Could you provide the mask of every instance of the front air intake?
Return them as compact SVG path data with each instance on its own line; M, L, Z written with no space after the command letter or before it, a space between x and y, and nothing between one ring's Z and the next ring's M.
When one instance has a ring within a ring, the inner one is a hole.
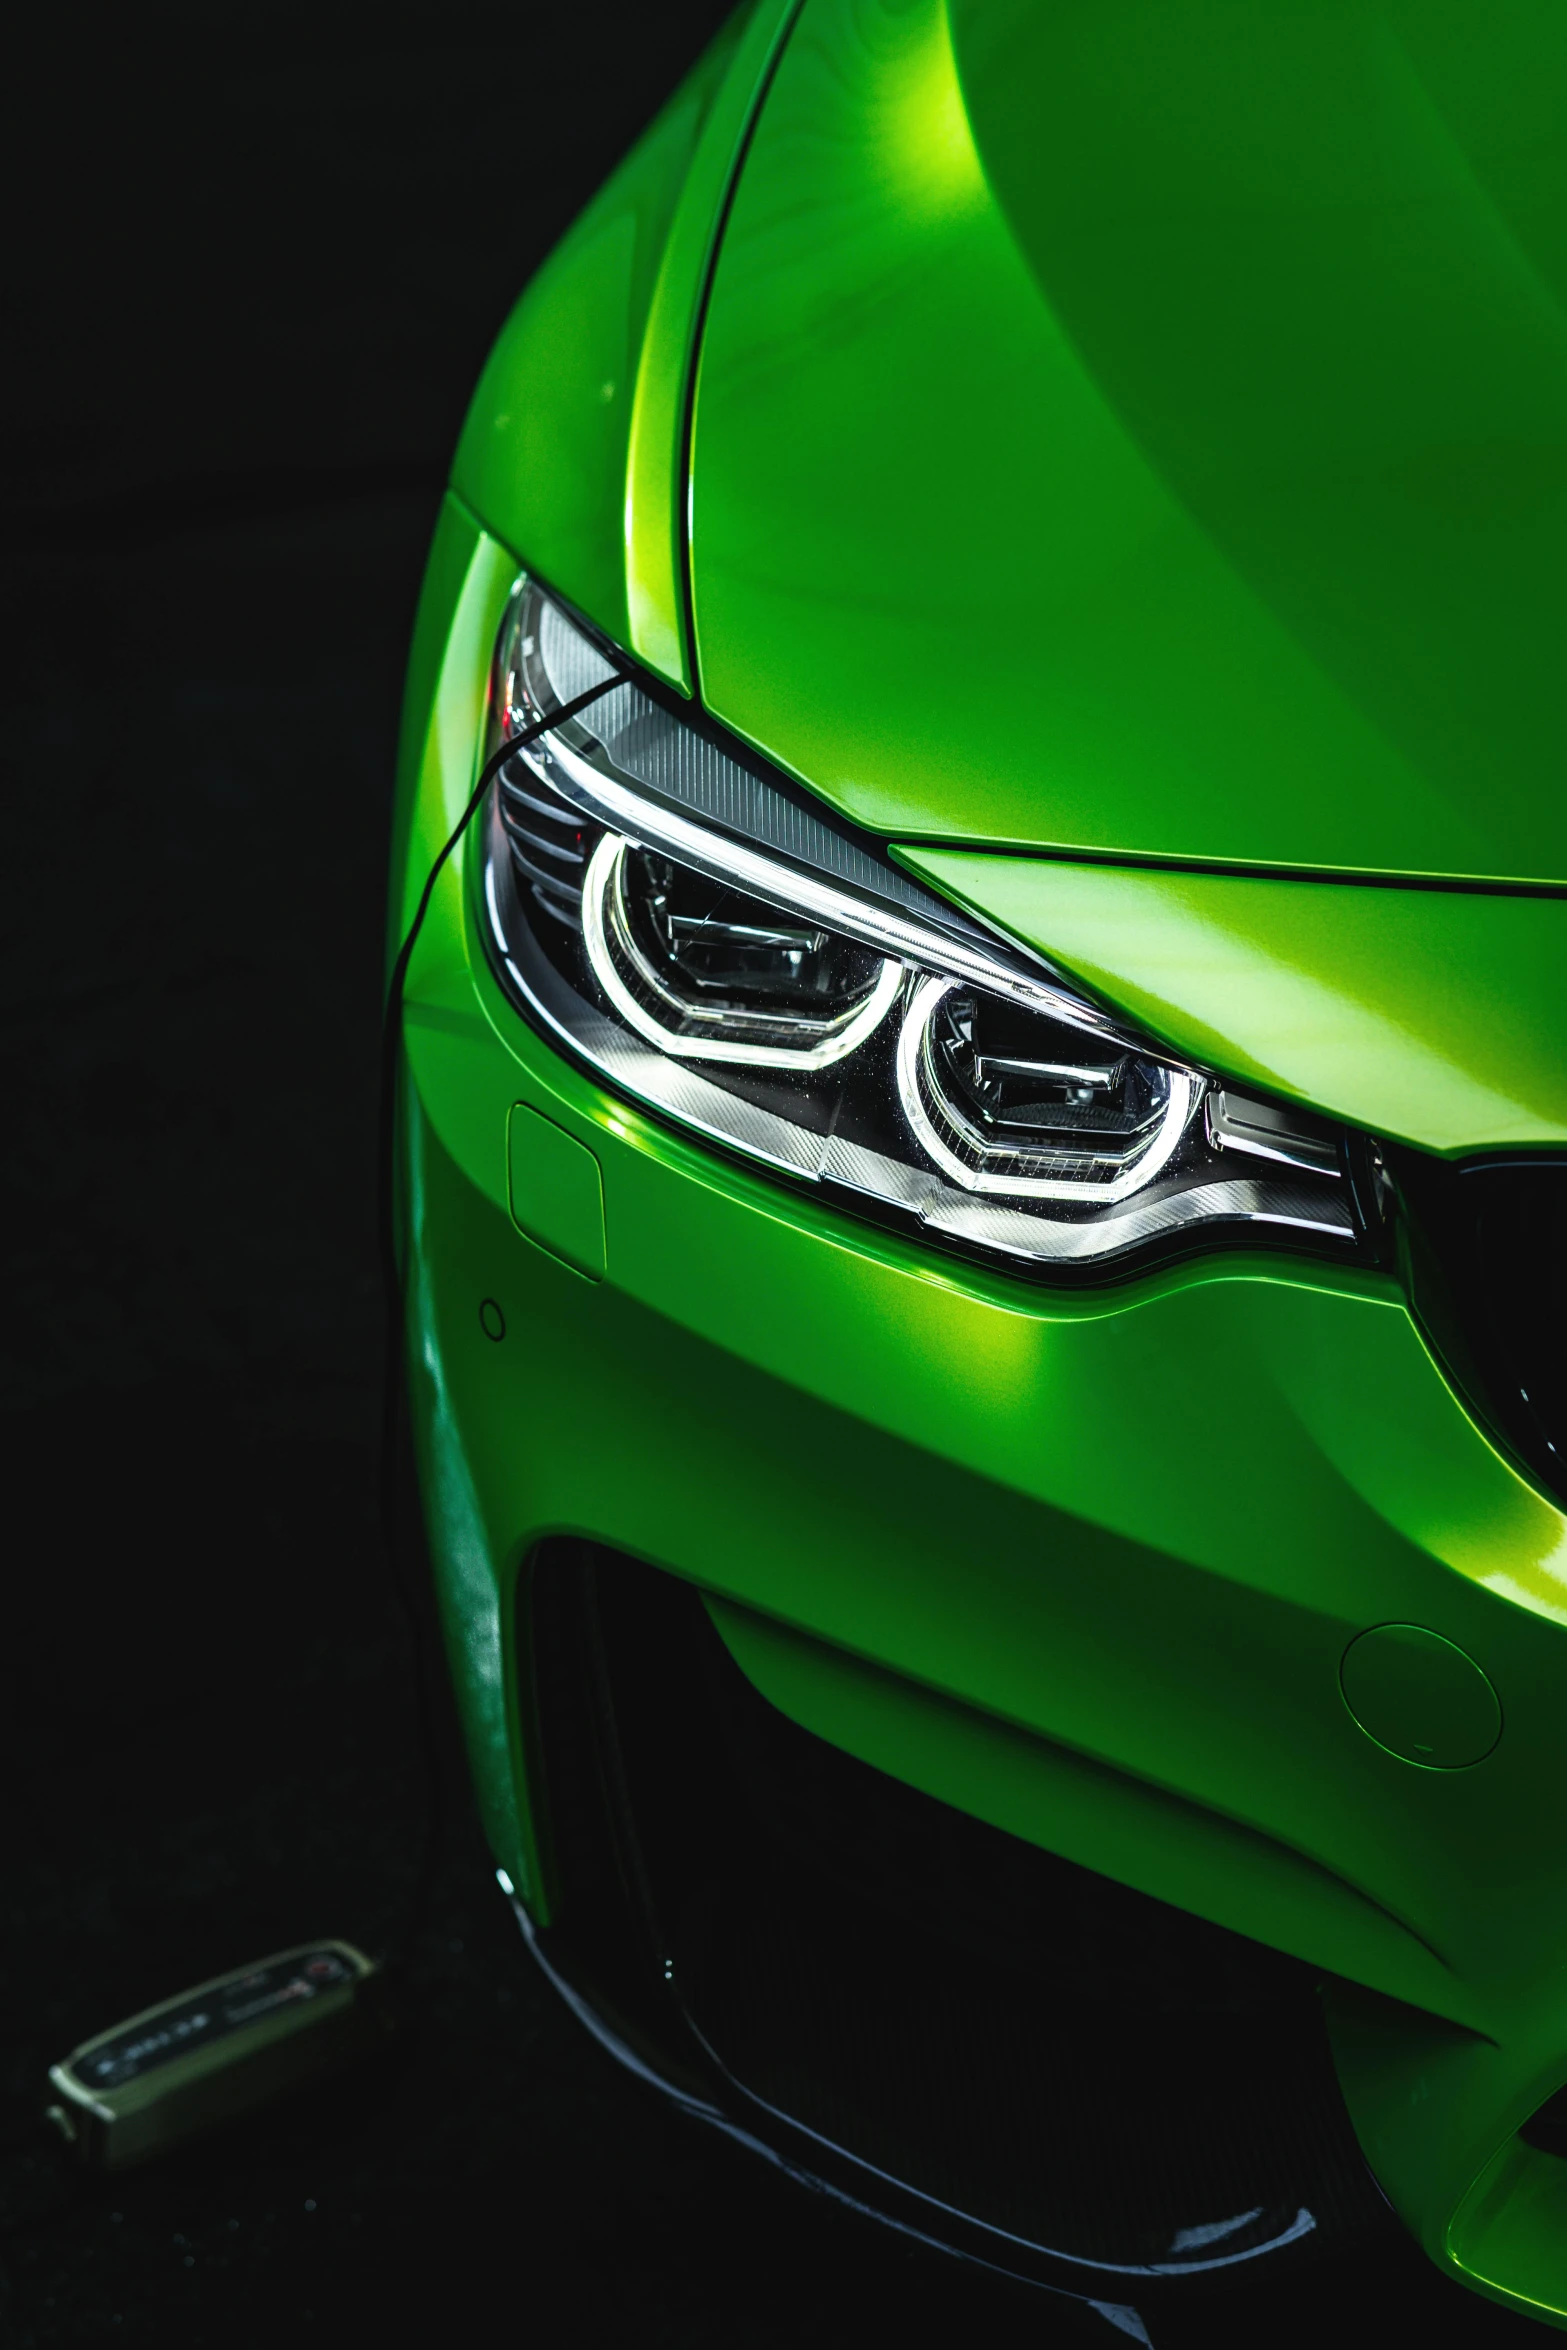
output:
M539 1938L641 2058L694 2098L712 2094L749 2137L911 2226L1004 2265L1031 2262L1057 2280L1089 2273L1223 2282L1280 2262L1291 2271L1385 2221L1338 2094L1312 1972L1290 1959L1091 1873L917 1791L796 1725L761 1696L736 1666L697 1592L672 1577L588 1545L559 1543L535 1562L529 1625L557 1868L558 1922Z

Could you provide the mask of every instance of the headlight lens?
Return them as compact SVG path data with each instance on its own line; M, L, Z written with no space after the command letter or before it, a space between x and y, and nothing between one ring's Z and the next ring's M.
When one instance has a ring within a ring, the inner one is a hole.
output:
M911 1127L934 1163L965 1189L1020 1198L1109 1203L1147 1189L1179 1148L1201 1090L1199 1077L1127 1050L1107 1037L1103 1051L1088 1055L1069 1026L1020 1011L950 978L928 977L917 984L898 1044L899 1095Z
M633 1029L676 1057L807 1072L821 1070L850 1055L880 1025L903 987L902 965L778 907L772 907L606 830L588 862L580 915L588 964L604 995Z
M960 1246L1054 1271L1109 1269L1149 1250L1228 1236L1349 1252L1372 1241L1351 1137L1290 1107L1241 1096L1134 1035L1021 950L967 919L738 748L627 678L576 717L539 736L502 769L484 821L485 924L497 970L520 1009L618 1089L724 1146ZM497 645L491 716L492 748L618 670L538 584L524 578L513 591Z

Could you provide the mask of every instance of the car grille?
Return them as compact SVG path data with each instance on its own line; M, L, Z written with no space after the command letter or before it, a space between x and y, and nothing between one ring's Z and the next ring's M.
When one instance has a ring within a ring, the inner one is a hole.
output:
M1567 1500L1567 1245L1567 1162L1541 1159L1481 1162L1455 1167L1406 1149L1389 1155L1406 1212L1407 1271L1416 1309L1454 1383L1493 1432L1558 1498Z

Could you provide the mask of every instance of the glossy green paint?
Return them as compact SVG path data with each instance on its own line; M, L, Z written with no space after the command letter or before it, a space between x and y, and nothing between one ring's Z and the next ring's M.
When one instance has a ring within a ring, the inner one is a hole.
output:
M746 1671L797 1719L961 1807L1330 1970L1335 2037L1350 2107L1385 2188L1434 2256L1503 2297L1567 2307L1567 2264L1530 2219L1539 2185L1512 2133L1567 2072L1567 1873L1558 1865L1567 1778L1567 1519L1494 1452L1437 1370L1392 1282L1275 1258L1212 1258L1094 1293L1056 1294L946 1260L708 1156L577 1074L512 1014L482 961L464 846L437 889L408 983L410 1315L414 1418L444 1621L485 1825L497 1855L541 1917L550 1904L512 1595L531 1549L553 1531L585 1534L645 1557L703 1587ZM472 784L490 648L512 576L511 558L452 500L441 525L415 665L428 700L408 710L409 862L394 894L405 907ZM1371 1626L1421 1624L1473 1660L1500 1698L1502 1738L1470 1769L1412 1768L1359 1729L1339 1686L1344 1651ZM604 1263L595 1282L520 1233L511 1213L517 1116L540 1119L601 1172ZM487 1298L505 1314L498 1344L479 1316Z
M730 27L735 46L708 107L682 180L647 316L636 380L628 458L624 533L629 636L622 639L648 666L687 693L691 684L682 565L682 513L685 492L687 400L694 332L734 168L767 76L799 0L757 0Z
M1359 1635L1344 1652L1339 1680L1345 1702L1358 1726L1384 1750L1415 1767L1446 1770L1471 1768L1488 1758L1502 1733L1502 1714L1494 1689L1482 1670L1461 1649L1419 1624L1393 1623L1374 1626Z
M601 1171L593 1151L536 1109L518 1103L508 1118L509 1205L514 1222L526 1236L589 1280L602 1279L607 1264Z
M1528 2146L1515 2134L1517 2127L1553 2089L1554 2073L1548 2065L1528 2077L1519 2061L1521 2051L1450 2029L1437 2021L1341 1983L1329 1987L1325 2003L1339 2074L1361 2142L1380 2183L1432 2258L1489 2297L1559 2327L1567 2325L1563 2162ZM1475 2175L1476 2149L1491 2149Z
M1038 949L1180 1053L1231 1076L1299 1099L1375 1132L1446 1154L1567 1143L1567 899L1200 874L1052 859L905 848L898 853L912 869Z
M683 486L685 403L693 334L717 225L756 96L795 0L755 0L738 11L630 155L562 240L523 294L502 331L477 390L454 462L453 486L499 537L615 638L683 692L690 691L678 522Z
M480 525L461 500L449 491L441 503L418 606L403 707L392 822L392 859L388 907L387 962L391 964L413 920L429 870L462 811L473 782L471 768L486 709L489 669L500 613L518 568L515 557Z
M841 807L887 836L1051 846L1223 864L1560 881L1567 877L1567 347L1567 15L1551 0L1360 0L1289 10L1220 0L808 0L765 104L721 249L700 363L694 445L692 560L701 685L716 712Z
M1490 2297L1560 2325L1561 2245L1567 2238L1567 2164L1514 2138L1501 2148L1466 2199L1449 2233L1450 2256L1461 2274Z

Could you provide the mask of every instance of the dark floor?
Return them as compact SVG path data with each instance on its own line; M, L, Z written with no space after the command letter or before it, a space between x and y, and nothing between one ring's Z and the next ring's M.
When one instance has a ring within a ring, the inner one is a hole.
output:
M101 2191L73 2191L29 2125L45 2065L80 2037L210 1972L321 1931L384 1945L405 1918L426 1816L408 1643L377 1543L373 1499L380 1320L373 1235L373 1101L387 801L403 653L438 486L471 379L514 291L722 14L721 2L611 15L472 4L252 13L244 54L208 55L208 11L146 10L107 47L74 20L12 73L29 135L11 143L23 323L6 456L6 912L0 935L6 1119L0 1468L6 1502L4 1986L0 2007L0 2340L25 2347L115 2339L229 2345L327 2330L352 2343L426 2324L460 2343L499 2313L560 2338L762 2345L940 2332L991 2343L1113 2339L1102 2320L963 2272L793 2192L657 2109L617 2075L531 1972L451 1771L453 1832L407 1968L411 2030L380 2076ZM1524 2336L1396 2251L1327 2283L1314 2307L1200 2310L1159 2342Z

